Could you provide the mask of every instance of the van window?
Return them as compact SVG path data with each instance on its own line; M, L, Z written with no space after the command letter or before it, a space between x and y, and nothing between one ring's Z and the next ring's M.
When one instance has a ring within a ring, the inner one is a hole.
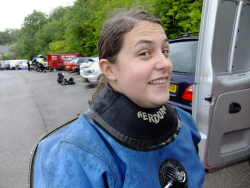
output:
M222 1L219 6L217 14L217 19L215 29L215 33L213 41L212 58L214 70L217 74L226 74L242 72L250 70L250 39L249 35L250 31L250 2L245 2L241 3L233 1ZM229 67L231 58L233 60L231 67ZM230 44L234 44L235 41L235 45L233 46ZM229 68L232 70L229 73ZM236 12L240 10L242 12ZM234 33L235 30L238 33ZM236 36L236 38L233 37Z
M230 53L230 48L232 40L234 23L235 19L235 16L237 8L237 3L232 1L222 1L219 6L217 14L217 19L215 27L215 33L213 41L212 58L212 60L214 68L215 73L226 73L229 61Z
M244 2L246 3L242 6L242 10L240 19L236 45L234 57L234 66L233 70L234 72L238 72L249 71L250 67L250 36L249 38L250 30L250 5L249 1L248 3Z

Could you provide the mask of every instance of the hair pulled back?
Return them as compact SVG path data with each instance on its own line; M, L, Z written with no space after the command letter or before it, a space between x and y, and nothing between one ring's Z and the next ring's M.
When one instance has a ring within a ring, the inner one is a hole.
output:
M163 25L161 21L152 15L142 10L133 10L131 11L123 12L115 15L109 19L105 22L101 33L100 36L98 44L98 51L99 59L106 59L111 63L116 63L118 53L119 53L123 45L123 39L125 34L132 30L135 25L140 21L148 21L153 23L157 23L163 27ZM97 88L95 92L92 97L92 100L89 100L89 102L90 106L93 102L96 95L101 89L103 86L107 84L107 78L102 74L98 80L99 80L97 84Z

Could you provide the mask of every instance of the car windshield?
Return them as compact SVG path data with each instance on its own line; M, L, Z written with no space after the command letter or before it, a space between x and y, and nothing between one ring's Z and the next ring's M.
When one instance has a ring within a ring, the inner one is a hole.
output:
M172 62L173 66L173 73L180 74L189 74L194 75L195 73L196 59L197 55L198 41L184 41L180 42L176 42L170 43L170 58Z

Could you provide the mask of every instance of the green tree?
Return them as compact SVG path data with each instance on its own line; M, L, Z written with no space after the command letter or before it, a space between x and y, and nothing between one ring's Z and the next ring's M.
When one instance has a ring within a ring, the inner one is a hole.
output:
M4 31L0 31L0 45L4 45L13 43L17 42L19 35L20 30L18 29L7 29Z
M13 57L14 58L18 59L22 59L22 58L26 57L26 52L24 51L25 47L24 44L25 46L25 42L23 38L19 38L17 42L18 43L16 43L12 46L10 50Z
M43 26L43 28L38 31L35 35L36 40L35 51L39 52L39 54L48 55L49 47L50 43L63 40L65 39L64 34L65 30L62 23L55 20L54 20L50 22L49 22Z
M64 39L63 41L51 42L49 46L49 50L48 52L49 54L53 54L61 52L66 52L68 51L67 47L66 42Z
M98 10L99 4L99 0L85 1L87 0L77 0L73 6L68 10L65 16L66 36L66 42L68 47L68 51L77 51L82 52L87 55L92 55L92 51L85 47L88 45L92 42L92 37L88 37L92 35L93 31L93 26L94 18L93 16L94 12ZM91 40L86 40L86 39L90 39Z
M97 47L96 47L99 37L101 31L103 26L104 21L113 14L118 13L121 11L124 11L134 9L140 9L147 10L150 12L152 12L152 2L155 0L136 0L138 1L130 0L119 1L115 0L110 0L108 1L102 1L102 6L99 7L99 10L94 13L94 31L92 37L92 47L94 54L97 54Z
M62 18L63 20L63 18L68 10L70 9L70 6L64 7L60 6L58 7L57 7L51 12L49 16L48 21L52 21L55 20L60 21Z
M39 51L36 51L36 40L35 36L38 31L42 29L43 25L47 22L48 16L42 12L34 10L33 13L24 18L24 22L21 29L21 39L18 44L19 45L23 47L23 53L26 55L22 56L24 55L21 56L28 59L31 59L37 55Z
M164 28L167 34L170 38L174 38L179 36L179 34L187 32L199 31L201 16L203 0L157 0L154 5L155 9L154 10L154 14L158 16L164 24Z
M43 26L35 35L36 42L35 51L37 51L39 54L48 55L50 50L50 43L53 43L59 41L65 40L65 32L66 28L65 25L65 21L64 17L68 7L57 7L57 8L53 10L49 17L47 21Z
M11 42L11 38L10 34L8 30L7 30L3 32L0 32L0 44L3 45L4 45Z

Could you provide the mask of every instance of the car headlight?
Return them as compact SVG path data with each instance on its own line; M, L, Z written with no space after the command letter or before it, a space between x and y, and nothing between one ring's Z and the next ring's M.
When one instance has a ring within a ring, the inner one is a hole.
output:
M96 70L92 69L90 70L88 70L87 73L92 73Z

